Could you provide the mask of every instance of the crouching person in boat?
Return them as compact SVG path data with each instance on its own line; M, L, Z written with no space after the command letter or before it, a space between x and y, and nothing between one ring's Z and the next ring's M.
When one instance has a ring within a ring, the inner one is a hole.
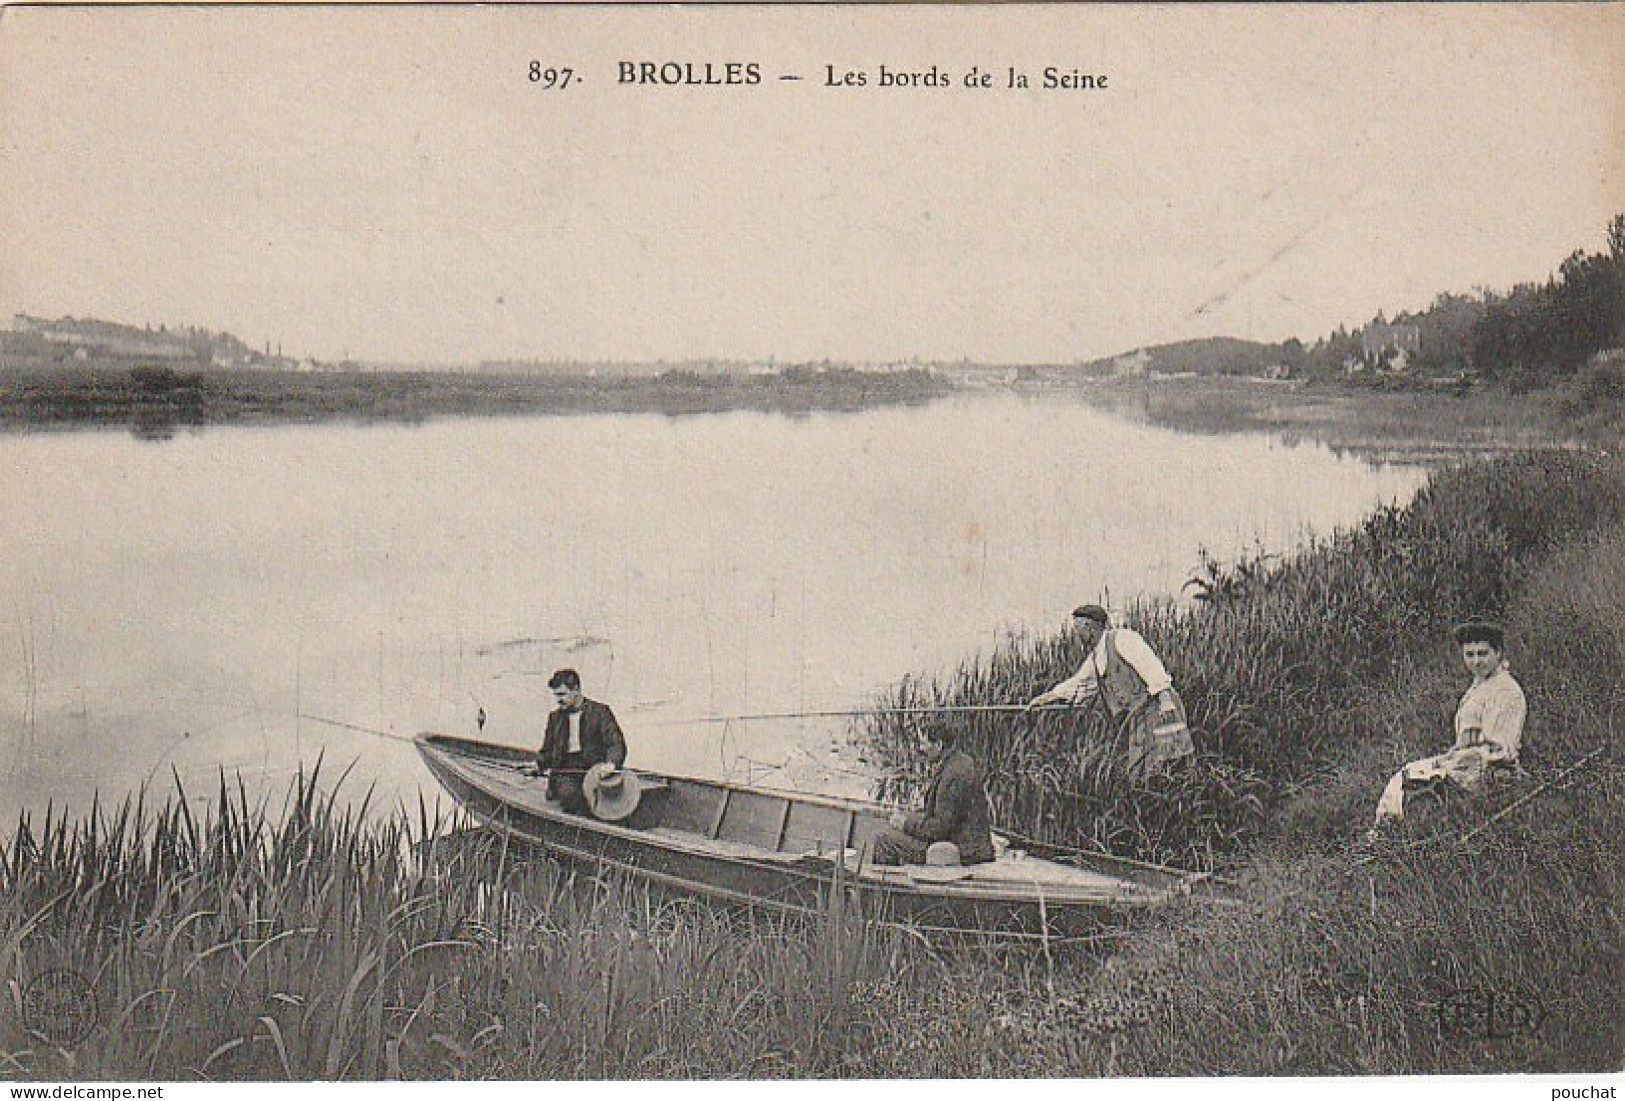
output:
M1517 762L1527 710L1525 694L1511 674L1504 657L1504 632L1498 625L1474 619L1455 627L1454 637L1472 682L1459 702L1454 721L1455 738L1452 747L1444 753L1407 763L1390 778L1377 805L1375 824L1367 836L1374 840L1384 826L1402 820L1406 790L1445 781L1471 793L1481 791L1494 768L1514 766Z
M623 734L611 709L604 704L584 697L578 671L566 668L555 671L547 682L558 706L548 715L543 744L538 754L538 768L548 774L548 798L559 802L567 812L589 816L591 810L583 788L584 778L592 767L601 764L618 771L625 763L627 749Z
M1030 700L1028 709L1054 704L1079 705L1098 698L1112 720L1128 729L1127 765L1130 775L1138 781L1192 756L1193 744L1183 704L1161 659L1139 633L1127 627L1111 627L1107 610L1092 603L1075 609L1072 615L1073 630L1088 655L1076 674Z
M957 747L957 734L944 728L928 730L925 743L926 753L937 762L935 774L927 789L922 811L892 815L891 828L875 837L870 856L871 863L878 865L921 864L976 864L994 860L995 853L991 835L991 813L983 784L982 770L978 762Z

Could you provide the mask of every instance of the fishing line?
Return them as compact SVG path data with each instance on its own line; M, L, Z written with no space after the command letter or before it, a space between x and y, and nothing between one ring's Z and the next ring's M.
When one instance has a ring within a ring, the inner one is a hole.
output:
M872 782L880 778L877 775L827 763L819 758L806 748L802 746L794 746L793 751L807 757L812 764L814 768L824 772L844 775Z
M242 710L208 726L200 727L195 731L188 730L165 745L154 760L146 776L144 783L151 783L158 768L180 744L196 735L200 737L213 732L253 714L257 711L257 704Z

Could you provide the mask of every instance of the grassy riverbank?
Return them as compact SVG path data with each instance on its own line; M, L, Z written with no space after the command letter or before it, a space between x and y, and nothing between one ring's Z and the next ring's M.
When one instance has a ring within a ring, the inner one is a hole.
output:
M976 716L964 723L964 744L989 761L997 817L1048 839L1201 866L1214 862L1241 877L1244 907L1183 915L1141 935L1121 960L1178 959L1178 977L1164 994L1162 1026L1135 1030L1118 1051L1143 1073L1362 1073L1619 1068L1625 1050L1616 994L1625 980L1625 884L1616 855L1625 831L1625 631L1617 607L1625 576L1625 461L1620 456L1562 453L1511 457L1439 474L1408 508L1387 510L1285 562L1246 562L1207 570L1203 606L1183 611L1161 601L1129 608L1128 617L1167 659L1198 731L1198 766L1179 782L1135 788L1120 775L1111 736L1094 715L1050 717L1014 731ZM1384 779L1402 762L1444 748L1463 678L1447 626L1471 613L1502 616L1510 629L1509 656L1531 702L1524 761L1530 776L1479 800L1421 801L1401 837L1369 853L1357 847ZM1019 638L943 682L905 685L895 701L986 702L1024 699L1073 670L1082 656L1063 640ZM912 730L895 723L874 732L899 776L917 775ZM1489 1037L1482 1011L1498 998L1504 1036ZM1540 1009L1538 1026L1506 1021L1512 1006ZM1585 768L1564 776L1565 767L1600 749Z
M183 428L222 424L343 420L416 422L435 416L616 412L650 412L676 415L741 409L793 413L863 409L876 405L926 401L947 389L924 371L872 372L789 368L767 375L716 374L675 371L652 377L595 378L584 375L521 375L445 372L307 372L256 370L175 370L165 367L88 366L8 369L0 372L0 428L25 428L127 425L139 434L160 436Z
M935 945L834 912L800 923L726 914L615 883L570 882L497 849L426 855L421 842L444 831L429 813L391 818L346 812L308 783L288 807L260 808L223 789L199 822L180 805L38 825L6 843L0 888L0 957L8 992L0 1014L0 1060L6 1077L74 1079L1184 1075L1526 1071L1618 1068L1625 1045L1616 1000L1625 979L1617 850L1625 825L1625 756L1619 740L1625 648L1616 595L1625 589L1625 461L1573 453L1510 458L1440 475L1418 499L1285 561L1212 568L1203 608L1138 605L1128 615L1168 657L1200 731L1201 768L1172 790L1120 789L1112 756L1085 719L1048 717L1026 730L975 719L964 730L969 747L989 759L1000 819L1026 834L1223 867L1239 879L1236 905L1190 903L1138 921L1112 946ZM1357 846L1384 778L1401 760L1441 746L1463 678L1444 628L1469 611L1505 616L1511 659L1532 703L1525 779L1482 800L1420 801L1401 836L1376 851ZM905 686L901 698L981 703L1023 699L1078 659L1064 640L1027 637L967 666L956 679ZM51 968L78 972L98 989L91 1030L79 1044L47 1042L79 1017L24 1015L32 982ZM910 728L875 731L903 777L919 777ZM1604 753L1566 778L1561 769L1600 746Z
M1625 521L1625 475L1620 458L1571 451L1514 457L1441 472L1405 508L1391 507L1282 561L1209 562L1196 584L1203 599L1193 609L1163 599L1127 608L1127 618L1162 654L1184 697L1198 739L1199 767L1167 789L1136 789L1120 771L1121 749L1099 711L1047 713L1012 730L1007 716L957 716L964 745L988 761L996 818L1050 841L1077 844L1080 838L1127 855L1197 866L1214 854L1237 854L1273 830L1284 799L1357 752L1355 770L1373 774L1431 744L1446 730L1460 679L1448 642L1448 626L1472 614L1500 615L1556 550ZM886 706L956 705L1024 701L1075 670L1083 656L1066 636L1018 637L941 680L905 683ZM868 733L901 788L918 776L913 744L919 723L892 720ZM1397 719L1377 705L1424 672L1434 692ZM1549 712L1540 694L1561 692L1529 664L1543 655L1516 651L1538 715ZM1549 738L1531 741L1536 755L1556 751Z

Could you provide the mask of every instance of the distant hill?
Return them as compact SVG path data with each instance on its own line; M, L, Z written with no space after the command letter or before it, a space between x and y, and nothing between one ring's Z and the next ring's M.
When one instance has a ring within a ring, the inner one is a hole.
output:
M0 362L38 364L88 362L120 365L153 364L182 368L222 367L282 368L293 366L294 360L257 351L232 334L195 327L136 326L90 318L64 317L52 320L18 313L0 334Z
M1077 368L1078 373L1092 376L1133 375L1150 373L1179 374L1267 375L1281 365L1286 358L1281 345L1224 337L1212 337L1151 346L1115 356L1090 361Z

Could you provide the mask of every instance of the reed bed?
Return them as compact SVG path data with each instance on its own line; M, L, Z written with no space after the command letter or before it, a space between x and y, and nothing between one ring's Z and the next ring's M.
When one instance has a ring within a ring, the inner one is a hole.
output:
M420 804L416 815L381 815L339 797L337 786L300 774L282 807L252 804L242 787L223 783L197 818L184 794L151 808L139 798L80 818L25 819L0 855L0 950L7 976L4 1011L0 1011L0 1076L81 1080L278 1080L863 1077L876 1073L931 1076L1000 1073L1008 1068L986 995L1004 990L1000 1005L1037 1014L1036 998L1053 989L1058 960L1087 959L1091 950L1058 945L1047 950L971 936L956 946L939 946L849 908L843 884L836 884L822 913L798 918L715 908L621 880L576 874ZM93 1004L70 1007L89 1019L84 1034L61 1035L62 1022L29 1007L29 987L39 976L68 972L96 991ZM1052 982L1035 988L1030 971L1042 959Z

